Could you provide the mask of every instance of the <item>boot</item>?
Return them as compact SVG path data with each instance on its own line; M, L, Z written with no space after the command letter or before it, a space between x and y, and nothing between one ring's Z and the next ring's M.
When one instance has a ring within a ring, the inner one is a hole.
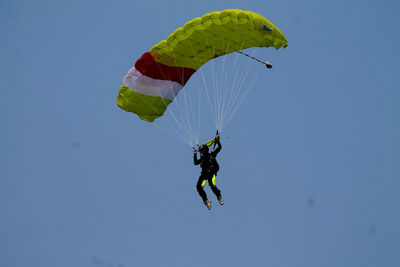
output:
M206 200L204 203L207 207L209 211L211 208L211 200Z
M223 206L224 202L222 198L222 196L220 196L219 195L218 200L221 206L222 204Z

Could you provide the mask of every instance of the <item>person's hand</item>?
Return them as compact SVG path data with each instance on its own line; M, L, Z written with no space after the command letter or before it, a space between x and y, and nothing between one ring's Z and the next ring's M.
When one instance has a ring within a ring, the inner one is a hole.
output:
M215 140L219 141L220 138L218 134L217 134L215 138Z
M193 149L193 153L196 154L197 154L198 150L197 149Z

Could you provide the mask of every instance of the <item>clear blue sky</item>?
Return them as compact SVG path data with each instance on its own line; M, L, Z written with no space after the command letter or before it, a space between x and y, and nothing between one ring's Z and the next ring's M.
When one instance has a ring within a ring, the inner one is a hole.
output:
M0 3L0 267L165 267L241 267L245 266L302 267L400 267L400 102L400 36L400 1L292 1L288 0L258 1L178 1L106 1L14 0ZM287 35L289 46L280 56L279 68L274 69L267 81L261 77L224 134L231 138L222 140L224 146L219 157L221 168L218 184L224 193L225 205L207 211L194 188L201 169L192 165L192 150L172 137L119 109L115 103L118 88L125 73L139 56L188 20L208 12L227 8L237 8L256 11L274 22Z

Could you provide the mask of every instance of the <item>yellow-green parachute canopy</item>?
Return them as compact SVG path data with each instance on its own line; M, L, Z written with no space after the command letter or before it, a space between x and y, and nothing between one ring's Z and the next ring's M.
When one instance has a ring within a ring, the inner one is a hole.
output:
M151 122L163 115L167 107L184 86L194 72L209 60L237 51L252 47L273 47L277 49L287 46L287 39L279 29L263 16L254 12L235 9L228 9L221 11L215 11L189 21L182 27L174 31L167 39L160 42L154 46L140 58L126 76L117 96L117 103L122 109L137 114L141 119Z

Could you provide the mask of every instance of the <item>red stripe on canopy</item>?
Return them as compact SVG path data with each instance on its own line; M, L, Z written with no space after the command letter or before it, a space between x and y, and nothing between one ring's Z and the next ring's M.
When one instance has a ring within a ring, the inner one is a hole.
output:
M142 74L154 79L163 80L168 80L173 81L179 83L184 86L191 76L196 70L190 68L180 67L176 67L168 66L158 62L157 63L148 51L142 55L142 57L137 60L135 64L135 68Z

